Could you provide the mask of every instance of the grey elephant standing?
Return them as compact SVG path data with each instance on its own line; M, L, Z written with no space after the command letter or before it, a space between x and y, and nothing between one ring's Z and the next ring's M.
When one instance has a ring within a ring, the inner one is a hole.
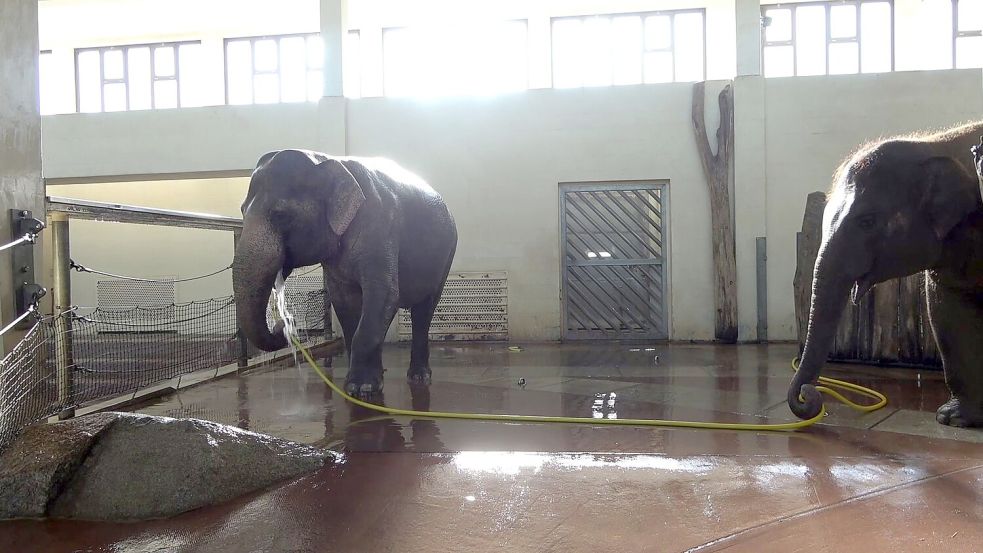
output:
M788 404L797 417L810 418L821 412L822 400L814 385L824 364L851 288L855 303L875 284L926 270L926 291L931 325L938 345L951 398L937 410L938 423L956 426L983 426L983 204L972 147L983 132L983 121L937 133L886 140L863 147L837 170L824 213L822 240L815 267L809 325L799 371L795 374L788 393Z
M430 377L428 337L430 324L456 251L457 233L455 222L441 196L421 179L385 159L335 158L317 152L290 149L267 153L257 162L242 209L244 225L233 262L233 283L238 323L248 340L263 350L271 351L287 346L281 327L270 331L266 323L266 307L278 272L286 277L296 268L321 263L334 309L341 325L350 362L345 388L348 393L364 396L383 390L382 348L385 336L398 308L409 308L412 321L412 348L408 379L428 384Z

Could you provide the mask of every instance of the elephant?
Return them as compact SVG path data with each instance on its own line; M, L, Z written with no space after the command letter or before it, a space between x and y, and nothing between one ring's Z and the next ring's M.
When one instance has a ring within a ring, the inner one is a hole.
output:
M262 350L273 351L288 345L279 322L271 332L266 321L266 308L278 273L285 279L295 268L318 264L323 267L328 294L340 324L350 363L344 389L351 395L365 397L383 391L382 349L385 336L399 307L409 309L412 323L411 359L407 375L410 381L428 385L432 374L429 365L429 328L456 252L458 235L455 221L440 194L420 178L391 161L380 158L333 157L320 152L287 148L262 155L253 171L242 207L243 227L236 246L233 264L233 285L238 324L246 338Z
M983 131L982 120L943 131L891 138L862 146L836 169L823 216L821 245L815 265L808 328L799 367L788 389L788 405L796 416L807 419L820 414L823 402L815 385L830 349L849 294L856 304L875 284L925 271L926 297L930 324L938 346L950 399L936 410L937 422L953 426L983 426L983 209L979 181L979 163L971 148Z

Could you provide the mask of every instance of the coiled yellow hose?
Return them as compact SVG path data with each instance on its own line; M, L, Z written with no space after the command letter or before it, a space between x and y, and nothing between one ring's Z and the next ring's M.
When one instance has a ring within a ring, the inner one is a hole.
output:
M808 427L820 421L826 414L825 407L817 416L810 419L793 422L764 424L750 423L728 423L648 419L619 419L576 417L475 413L452 412L420 411L388 407L367 402L351 396L335 384L326 374L299 340L295 337L290 337L291 341L327 386L346 400L361 407L389 415L424 418L476 420L533 423L555 423L605 425L671 427L724 430L789 431ZM886 406L887 397L878 392L856 384L820 376L818 390L859 411L871 412ZM840 393L837 389L856 393L877 400L875 404L864 405L853 402ZM792 362L793 370L798 370L798 359Z

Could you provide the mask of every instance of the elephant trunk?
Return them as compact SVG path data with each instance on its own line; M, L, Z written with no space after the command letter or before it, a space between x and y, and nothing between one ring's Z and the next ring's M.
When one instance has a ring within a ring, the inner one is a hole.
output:
M236 246L233 264L233 286L238 326L249 341L259 348L266 351L274 351L285 347L287 343L280 324L272 331L268 328L266 316L269 299L277 275L282 270L285 257L280 237L266 221L248 221Z
M838 256L830 254L828 244L824 244L816 263L808 329L800 364L788 390L788 405L795 415L803 419L811 419L821 412L823 403L821 395L815 386L822 368L826 361L854 280L836 266Z

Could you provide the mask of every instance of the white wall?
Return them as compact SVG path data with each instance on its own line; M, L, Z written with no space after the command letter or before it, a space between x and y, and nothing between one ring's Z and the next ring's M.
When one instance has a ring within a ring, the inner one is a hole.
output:
M691 84L669 84L574 90L538 90L493 98L420 100L383 98L325 101L321 105L218 107L162 112L53 116L44 119L45 175L68 179L90 176L250 169L259 153L275 147L313 147L333 153L389 156L429 180L444 196L457 218L461 238L455 270L509 270L512 335L517 339L554 339L560 336L558 184L567 181L670 180L671 338L680 340L712 338L713 317L708 199L690 122ZM825 190L838 163L861 142L894 133L943 126L981 116L983 93L978 70L778 79L743 77L735 81L737 155L735 163L735 200L741 340L756 338L754 238L768 237L768 312L770 340L795 339L791 286L795 262L795 240L807 193ZM236 215L246 179L57 186L53 194ZM153 275L173 266L142 257L140 244L114 243L112 251L98 250L107 239L96 223L73 226L73 246L90 258L121 272ZM219 238L192 241L209 255L177 255L180 277L203 273L226 261L231 246ZM136 243L150 242L181 249L183 237L153 238L145 228L121 235ZM708 128L716 128L716 95L722 82L708 88ZM139 135L123 135L126 128L139 128Z
M938 128L983 117L983 91L979 69L954 71L910 72L855 76L841 76L764 79L767 200L769 330L771 339L793 339L796 335L792 291L795 262L795 233L800 229L807 193L828 190L832 175L839 163L864 142L900 133Z

